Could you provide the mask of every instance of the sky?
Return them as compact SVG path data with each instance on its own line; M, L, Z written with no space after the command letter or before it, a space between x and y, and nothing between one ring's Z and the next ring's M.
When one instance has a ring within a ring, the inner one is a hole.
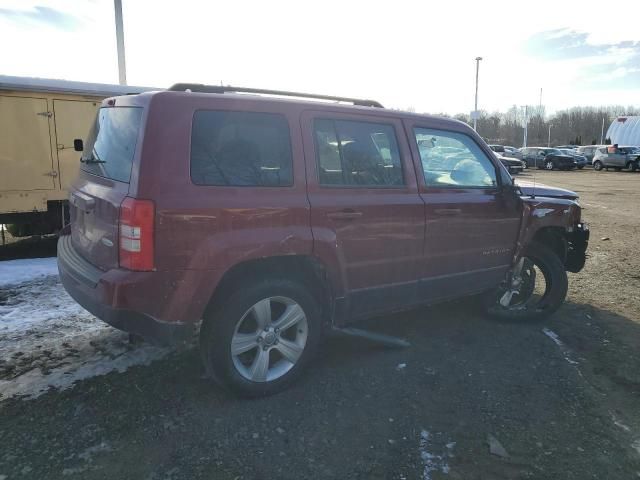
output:
M465 2L323 0L319 2L276 0L222 2L185 0L168 2L137 0L122 0L123 8L128 84L164 88L176 82L210 83L319 93L376 99L387 107L434 113L469 113L474 107L476 57L480 56L478 109L503 112L514 105L538 105L542 88L542 102L548 113L569 107L611 105L640 106L640 1L538 0L529 2L488 0ZM0 0L0 74L108 83L118 83L113 0Z

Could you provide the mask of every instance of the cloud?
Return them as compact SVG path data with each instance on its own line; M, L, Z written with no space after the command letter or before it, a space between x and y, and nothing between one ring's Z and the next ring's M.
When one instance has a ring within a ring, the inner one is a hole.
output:
M613 43L594 42L588 33L563 28L536 33L527 39L524 44L524 52L530 57L544 61L551 62L549 75L573 75L575 84L581 87L629 89L638 87L638 74L640 70L640 41L625 40Z
M42 6L35 6L27 10L0 8L0 16L14 22L25 24L34 24L51 26L58 29L66 31L74 31L78 29L81 24L78 18L72 15L53 8Z

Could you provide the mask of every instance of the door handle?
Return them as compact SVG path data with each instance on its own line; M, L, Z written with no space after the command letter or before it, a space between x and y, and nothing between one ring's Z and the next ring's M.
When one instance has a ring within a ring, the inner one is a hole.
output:
M435 209L434 212L436 215L443 216L456 216L462 214L461 209L451 208L443 208L441 209Z
M332 212L327 213L327 217L331 219L340 220L351 220L356 219L362 217L362 212L356 211L352 209L344 209L344 210Z

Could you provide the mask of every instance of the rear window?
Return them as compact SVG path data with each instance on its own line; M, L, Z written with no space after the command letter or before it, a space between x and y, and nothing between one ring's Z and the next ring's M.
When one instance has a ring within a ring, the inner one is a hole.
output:
M133 157L134 157L143 108L137 107L108 107L99 109L96 119L85 144L81 162L81 169L87 172L114 180L127 183L130 179Z
M292 185L292 156L288 121L283 115L267 113L219 111L197 111L194 115L191 142L191 180L198 185L231 186L262 186L275 187Z

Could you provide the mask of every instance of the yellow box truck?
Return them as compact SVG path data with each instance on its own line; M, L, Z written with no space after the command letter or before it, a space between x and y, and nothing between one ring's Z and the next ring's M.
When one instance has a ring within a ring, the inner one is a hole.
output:
M15 224L14 233L26 235L37 233L51 233L64 225L68 187L77 174L80 154L73 149L73 140L77 138L84 139L93 123L102 99L112 96L139 93L150 88L7 76L0 76L0 224Z

